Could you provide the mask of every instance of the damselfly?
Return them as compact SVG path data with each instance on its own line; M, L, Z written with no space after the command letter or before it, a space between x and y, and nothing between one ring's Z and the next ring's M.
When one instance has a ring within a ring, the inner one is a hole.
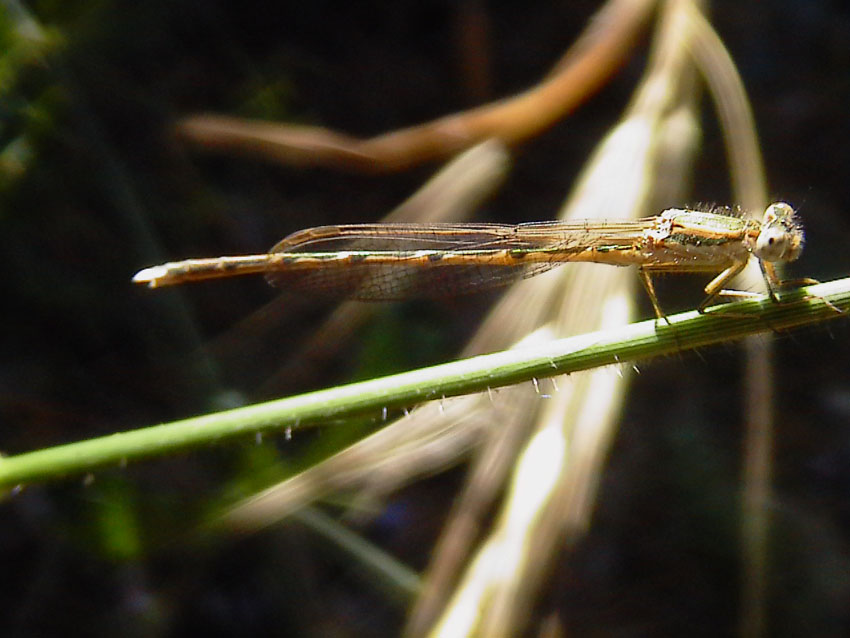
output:
M722 288L743 270L752 255L758 259L772 299L777 300L774 290L779 283L772 264L797 260L803 248L804 236L794 209L782 202L769 205L760 221L742 217L727 209L714 209L710 212L688 209L669 209L656 216L632 221L601 221L533 222L514 225L483 223L403 224L394 223L323 226L299 231L286 237L265 254L183 260L143 269L132 280L153 287L260 272L275 286L311 294L367 300L395 300L416 297L441 297L506 285L520 277L531 277L566 262L590 262L621 266L636 266L658 317L663 317L650 276L659 272L719 272L705 287L706 297L698 307L701 312L720 295L747 295Z

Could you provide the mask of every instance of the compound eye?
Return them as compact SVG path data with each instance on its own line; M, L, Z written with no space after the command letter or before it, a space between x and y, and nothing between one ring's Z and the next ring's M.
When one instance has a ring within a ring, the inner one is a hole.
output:
M770 262L782 261L787 259L786 255L789 251L791 242L787 232L782 228L774 226L768 226L762 230L757 239L754 252L757 257L765 261Z
M794 209L788 204L784 202L775 202L767 207L764 215L763 224L767 225L777 221L784 223L788 223L794 218L795 214Z

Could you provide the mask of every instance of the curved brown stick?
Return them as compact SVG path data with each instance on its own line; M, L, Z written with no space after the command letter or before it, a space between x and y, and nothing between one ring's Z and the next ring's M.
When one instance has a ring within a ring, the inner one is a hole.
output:
M400 171L427 161L443 159L485 139L495 137L509 144L517 144L545 130L572 110L602 85L624 59L654 3L650 0L610 0L596 15L580 38L542 82L523 93L466 111L446 116L433 121L366 139L359 139L324 128L267 122L210 114L191 116L178 123L178 133L183 139L201 147L252 154L290 165L335 167L340 169L373 173Z

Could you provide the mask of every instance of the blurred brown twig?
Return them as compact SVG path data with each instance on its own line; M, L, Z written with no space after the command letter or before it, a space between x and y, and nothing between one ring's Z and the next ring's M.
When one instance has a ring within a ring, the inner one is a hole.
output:
M201 148L252 155L288 165L303 166L325 166L344 170L371 173L401 171L425 162L444 159L491 137L508 144L516 144L535 136L561 119L601 87L619 65L626 59L641 28L655 3L650 0L610 0L596 15L585 32L556 65L551 73L536 86L518 95L422 124L364 139L358 138L322 127L260 121L215 114L200 114L185 118L178 123L176 130L181 139Z

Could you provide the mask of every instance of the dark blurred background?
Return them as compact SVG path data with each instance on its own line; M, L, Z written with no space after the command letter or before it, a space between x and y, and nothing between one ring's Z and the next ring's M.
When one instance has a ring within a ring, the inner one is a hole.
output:
M202 111L315 124L369 137L527 89L547 72L599 8L595 2L419 1L336 3L185 2L2 2L0 11L0 287L4 302L0 365L0 450L12 454L451 359L487 308L486 300L387 306L318 375L265 384L327 309L284 299L258 277L155 292L131 286L130 277L140 268L168 259L263 251L292 230L324 223L377 220L421 184L438 166L379 176L352 175L325 169L291 169L249 158L197 153L172 135L176 118ZM0 504L1 635L184 635L388 636L399 632L407 604L370 586L342 554L295 523L237 541L204 539L196 525L267 467L299 467L356 434L335 431L284 440L244 441L29 489ZM738 498L743 435L740 351L728 346L644 363L635 381L588 538L558 566L538 613L558 613L567 630L583 634L728 634L738 623ZM850 233L850 7L834 0L735 2L714 2L711 19L738 64L754 107L773 196L798 206L807 228L807 249L791 274L827 280L847 274ZM770 555L769 628L775 635L845 635L850 629L850 397L847 320L778 336L776 474ZM553 129L518 149L509 183L477 216L477 220L520 221L553 218L586 157L623 110L646 62L648 37L602 92ZM413 567L423 568L463 469L405 488L362 534ZM707 105L703 149L697 163L692 201L727 203L730 193L722 139ZM478 68L463 67L461 53L471 28L484 28Z

